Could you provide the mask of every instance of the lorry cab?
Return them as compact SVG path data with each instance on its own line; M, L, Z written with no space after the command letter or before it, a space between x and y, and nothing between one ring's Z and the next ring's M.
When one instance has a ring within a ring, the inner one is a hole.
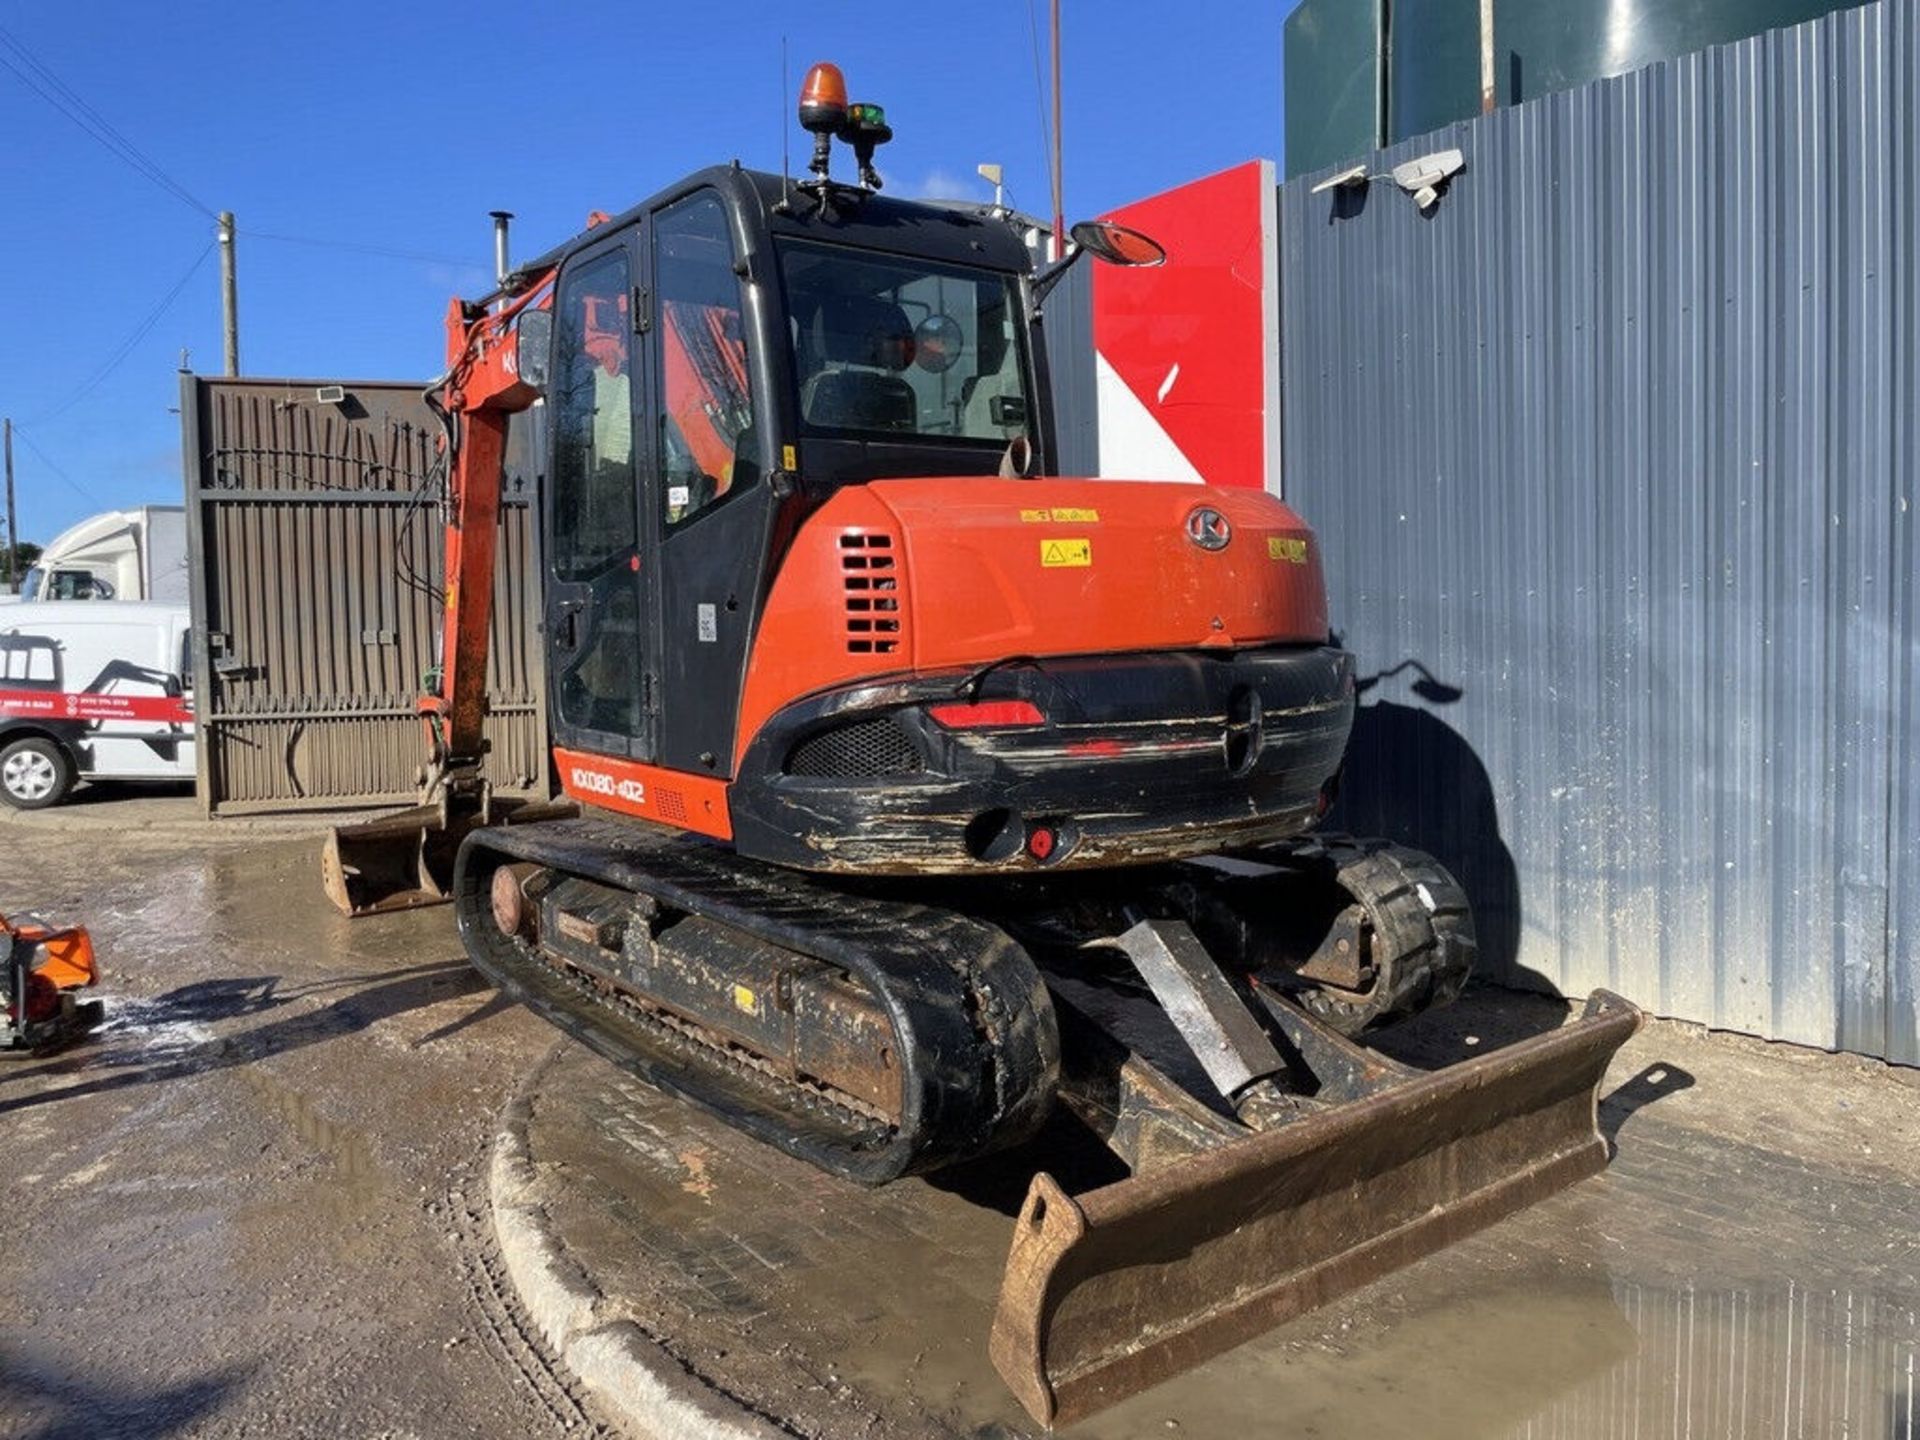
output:
M25 601L0 610L0 802L19 809L41 809L61 802L79 780L180 780L195 775L194 724L190 693L190 615L187 606L146 602L107 602L85 605Z
M23 578L20 602L147 600L183 604L187 602L188 570L184 507L153 505L103 512L80 521L50 542Z

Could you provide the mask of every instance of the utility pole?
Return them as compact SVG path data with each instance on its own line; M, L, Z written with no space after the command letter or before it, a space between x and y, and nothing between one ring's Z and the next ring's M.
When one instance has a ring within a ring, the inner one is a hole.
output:
M7 554L6 577L8 591L12 593L17 587L18 563L11 418L4 420L5 493L7 528Z
M1062 113L1061 96L1061 33L1060 0L1051 0L1052 97L1052 205L1054 217L1051 251L1053 260L1063 258L1066 238L1063 199L1061 124Z
M225 374L230 377L239 375L236 262L235 255L235 220L232 212L221 212L218 218L222 280Z
M1494 0L1481 0L1479 9L1481 89L1481 110L1483 114L1490 113L1496 108L1497 90L1494 55Z

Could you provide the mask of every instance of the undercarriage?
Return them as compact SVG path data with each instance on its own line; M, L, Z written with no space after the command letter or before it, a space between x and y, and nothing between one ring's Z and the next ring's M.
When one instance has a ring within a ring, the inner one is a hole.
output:
M1607 1150L1594 1128L1594 1095L1608 1060L1639 1020L1631 1006L1599 993L1574 1025L1439 1072L1412 1072L1355 1041L1455 996L1471 971L1475 943L1465 895L1432 858L1386 843L1319 837L1208 860L1000 882L828 880L752 861L696 839L615 822L583 819L475 831L462 846L453 886L459 926L471 959L504 990L624 1069L843 1179L873 1185L1031 1143L1032 1185L1016 1227L991 1348L997 1366L1035 1418L1054 1424L1102 1407L1603 1167ZM1058 1178L1062 1126L1098 1141L1111 1161L1098 1182L1074 1194Z

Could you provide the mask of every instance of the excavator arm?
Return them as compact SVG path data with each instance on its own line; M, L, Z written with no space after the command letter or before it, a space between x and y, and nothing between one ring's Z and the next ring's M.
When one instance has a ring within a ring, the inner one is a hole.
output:
M443 422L446 477L441 659L416 707L425 727L427 755L419 806L366 823L332 830L323 853L323 878L328 895L344 913L358 915L443 902L448 896L458 844L474 827L537 816L534 807L496 801L484 771L486 691L500 504L508 421L539 398L555 274L549 269L518 277L513 291L480 304L451 300L447 313L448 369L426 391L428 403ZM551 807L538 807L538 815L563 813Z

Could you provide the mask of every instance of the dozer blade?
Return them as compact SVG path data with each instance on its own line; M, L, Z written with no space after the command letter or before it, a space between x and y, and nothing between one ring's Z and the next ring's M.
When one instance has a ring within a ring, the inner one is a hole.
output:
M462 841L474 830L487 825L516 824L570 817L578 813L572 802L543 803L494 796L486 807L455 813L443 804L420 805L357 824L330 829L322 853L322 878L326 894L335 907L352 918L443 903L450 899L455 861Z
M1063 1424L1095 1412L1438 1249L1604 1168L1609 1151L1597 1128L1597 1092L1609 1061L1640 1023L1639 1010L1610 992L1596 991L1575 1023L1436 1072L1401 1072L1381 1089L1075 1197L1044 1173L1035 1177L1018 1219L989 1346L996 1368L1031 1414L1044 1425Z

